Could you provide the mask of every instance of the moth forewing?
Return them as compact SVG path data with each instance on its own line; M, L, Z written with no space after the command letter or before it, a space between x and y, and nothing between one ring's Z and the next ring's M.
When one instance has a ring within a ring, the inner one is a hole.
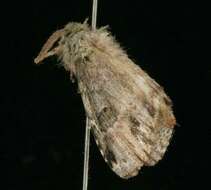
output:
M165 94L162 88L139 67L133 63L119 45L105 28L92 31L87 24L70 23L63 29L63 33L57 49L60 49L56 53L60 58L66 70L73 74L77 80L80 93L81 93L87 116L92 124L91 126L97 144L105 160L114 172L119 176L123 178L129 178L136 175L142 166L146 165L150 166L156 164L163 156L168 146L173 130L176 121L172 111L170 98ZM42 55L44 58L48 56Z

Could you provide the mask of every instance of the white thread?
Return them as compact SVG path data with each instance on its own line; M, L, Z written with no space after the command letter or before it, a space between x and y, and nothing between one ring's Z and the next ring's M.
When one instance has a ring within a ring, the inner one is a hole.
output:
M85 135L84 152L84 161L83 178L83 190L87 190L88 188L88 178L89 162L89 156L90 140L90 129L91 131L89 120L87 116L86 121L86 126ZM98 0L93 0L92 15L92 30L96 30L97 14L97 6Z
M98 0L93 0L92 16L92 30L96 30L97 16L97 9L98 5L97 7L98 3Z
M84 163L83 178L83 190L87 190L88 188L88 177L89 161L89 155L90 139L90 125L88 117L86 119L86 125L85 136L84 151Z

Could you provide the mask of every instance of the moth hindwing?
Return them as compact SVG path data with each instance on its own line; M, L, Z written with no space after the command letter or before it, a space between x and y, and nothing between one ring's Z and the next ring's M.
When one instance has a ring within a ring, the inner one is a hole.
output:
M151 166L157 163L163 156L168 146L173 132L173 128L176 122L172 109L172 105L171 101L162 88L145 72L131 60L107 30L106 28L102 28L92 31L86 23L69 23L64 28L54 33L49 39L36 59L37 64L47 57L54 55L58 56L66 70L78 80L78 87L81 94L87 116L91 124L92 131L95 137L96 142L105 160L114 172L119 176L123 178L129 178L136 175L142 166ZM57 41L59 45L53 49L52 48Z

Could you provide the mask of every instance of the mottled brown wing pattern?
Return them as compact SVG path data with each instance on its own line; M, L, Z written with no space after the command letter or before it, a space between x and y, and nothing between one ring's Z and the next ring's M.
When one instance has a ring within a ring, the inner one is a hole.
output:
M140 168L144 165L153 165L161 159L169 143L173 130L175 120L171 110L171 104L169 99L165 94L162 88L155 82L144 72L123 54L115 55L108 55L106 51L97 50L96 48L94 55L90 55L85 64L76 64L77 75L79 86L87 114L92 120L94 124L92 130L99 148L105 160L114 172L122 178L128 178L137 175Z
M39 55L35 60L36 64L40 62L44 59L52 55L58 55L62 61L63 65L72 75L76 77L88 119L89 119L96 142L105 160L114 172L119 176L123 178L129 178L136 175L142 166L150 166L156 164L163 156L167 148L173 132L173 128L176 122L171 107L171 102L161 87L140 68L132 62L118 44L104 28L102 28L92 31L86 23L69 23L61 30L55 32L49 39ZM51 51L50 50L58 39L60 39L58 46Z

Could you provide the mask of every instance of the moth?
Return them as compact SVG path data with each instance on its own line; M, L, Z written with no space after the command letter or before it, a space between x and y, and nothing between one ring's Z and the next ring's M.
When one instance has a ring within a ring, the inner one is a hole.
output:
M41 63L44 59L54 55L58 56L59 60L66 70L70 72L71 79L76 79L85 109L87 119L100 151L105 160L113 171L119 176L126 179L137 175L142 166L153 166L162 158L169 144L176 122L172 109L172 103L169 97L165 93L162 87L128 57L126 53L112 36L106 27L102 27L93 31L87 22L81 23L73 23L68 24L63 28L53 33L43 47L35 60L35 63Z

